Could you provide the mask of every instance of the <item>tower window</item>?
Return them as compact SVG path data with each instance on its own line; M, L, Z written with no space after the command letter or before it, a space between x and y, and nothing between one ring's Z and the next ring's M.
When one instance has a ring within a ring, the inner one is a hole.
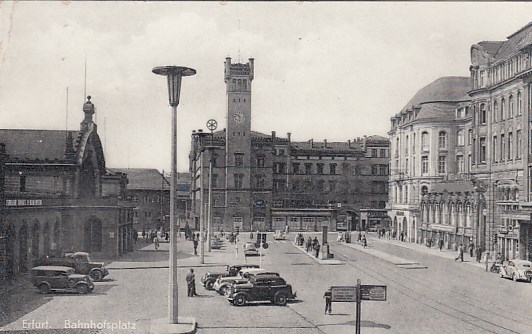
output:
M234 187L239 189L243 187L243 174L234 174Z
M244 155L240 153L236 153L235 155L234 153L235 162L235 166L238 167L242 167L243 165L243 159Z

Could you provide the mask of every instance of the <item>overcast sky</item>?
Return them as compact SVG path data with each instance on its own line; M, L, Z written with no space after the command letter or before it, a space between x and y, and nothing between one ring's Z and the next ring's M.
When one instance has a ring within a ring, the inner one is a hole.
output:
M87 65L86 89L96 107L98 131L104 144L107 167L143 167L170 170L170 122L171 116L165 79L151 73L153 66L178 65L196 68L197 76L184 78L178 120L178 169L187 171L191 129L205 128L207 119L217 119L221 129L225 127L226 106L223 62L228 55L236 62L255 57L255 77L252 88L252 128L268 134L274 129L280 137L291 131L294 141L318 140L341 141L374 134L386 136L390 126L389 118L401 110L419 89L442 76L468 76L471 45L484 40L502 40L531 21L532 4L516 3L238 3L54 2L0 2L0 128L33 129L78 129L83 116L85 58ZM66 124L66 86L69 90L68 124Z

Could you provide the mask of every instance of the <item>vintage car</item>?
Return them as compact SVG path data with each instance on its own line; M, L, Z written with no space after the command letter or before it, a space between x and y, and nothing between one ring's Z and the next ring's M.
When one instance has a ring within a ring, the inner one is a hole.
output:
M501 278L510 278L515 281L524 280L522 281L532 282L532 262L525 260L514 259L507 262L504 262L502 266L500 267L499 272Z
M249 268L259 268L259 265L255 264L238 264L234 265L228 265L225 272L208 272L203 275L200 280L204 287L208 290L212 290L215 282L219 277L237 276L238 272L242 269Z
M274 240L286 240L286 236L284 232L285 231L277 230L276 229L274 236Z
M228 299L230 303L236 306L242 306L249 302L258 301L270 301L277 305L284 306L288 301L296 298L296 293L292 291L292 287L281 277L273 275L258 275L250 278L248 282L239 284L232 285L228 294Z
M45 294L51 291L61 291L76 292L80 294L85 294L93 291L94 285L91 279L88 275L76 274L74 268L63 266L38 266L31 269L31 283L38 288L40 293Z
M243 246L245 256L256 256L260 255L259 251L253 242L246 242Z
M247 268L241 270L236 276L230 277L219 277L214 284L213 287L219 294L224 295L228 293L232 284L235 284L248 282L251 276L264 275L274 275L279 276L279 273L274 272L259 268Z
M69 267L74 268L76 273L90 275L91 279L95 281L100 281L109 274L108 270L105 267L103 262L92 262L88 253L84 252L77 252L73 253L67 253L62 257L47 257L39 259L36 264L40 266L52 265L53 266L65 266Z
M216 236L212 238L210 242L211 244L211 249L221 249L223 245L223 240L221 239L217 236Z

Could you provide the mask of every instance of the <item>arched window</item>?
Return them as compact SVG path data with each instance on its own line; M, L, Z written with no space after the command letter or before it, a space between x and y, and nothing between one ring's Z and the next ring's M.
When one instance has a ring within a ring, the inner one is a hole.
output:
M447 135L445 131L441 131L440 133L439 131L438 142L438 147L441 149L445 149L447 146Z
M472 204L468 203L466 205L465 219L466 227L471 227L471 205Z
M424 195L428 193L428 187L424 185L421 187L421 194Z
M405 154L408 155L409 151L409 137L407 134L406 138L405 149Z
M514 116L514 100L512 95L510 95L509 98L509 116L510 118Z
M503 97L501 100L500 110L501 118L500 116L501 122L503 119L504 121L506 117L505 112L505 100Z
M460 146L464 146L465 142L464 141L464 131L461 129L457 131L457 145Z

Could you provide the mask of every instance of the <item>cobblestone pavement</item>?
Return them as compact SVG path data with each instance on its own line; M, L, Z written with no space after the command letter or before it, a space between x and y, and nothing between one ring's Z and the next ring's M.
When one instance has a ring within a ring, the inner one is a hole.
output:
M194 256L192 242L178 239L179 315L193 317L198 321L198 333L310 333L345 334L354 332L355 303L334 303L332 316L323 314L323 293L330 285L355 285L357 277L365 284L384 284L388 286L387 302L364 302L362 308L362 330L364 334L375 333L532 333L532 317L525 307L532 296L532 284L520 283L502 279L475 266L466 265L423 251L371 239L366 250L356 243L349 246L331 241L331 251L342 265L324 265L293 244L292 240L278 241L269 240L270 246L261 257L243 258L241 245L250 238L242 234L238 246L227 244L223 249L205 253L205 263L201 265L199 256ZM1 330L8 332L51 333L111 333L109 329L84 330L67 328L65 322L88 324L92 321L98 326L109 324L123 327L113 333L147 333L153 319L165 318L167 314L168 272L168 244L162 243L159 251L139 239L140 250L125 255L119 260L105 260L111 274L102 282L97 282L94 292L88 295L62 294L40 295L27 281L21 280L2 295ZM283 307L262 303L236 308L214 291L206 291L198 281L206 271L225 271L225 265L240 262L261 263L265 269L278 271L297 292L297 300ZM198 297L186 298L185 275L191 267L195 268ZM408 270L389 260L404 259L426 265L425 269ZM31 321L39 323L47 322L49 330L27 328Z

